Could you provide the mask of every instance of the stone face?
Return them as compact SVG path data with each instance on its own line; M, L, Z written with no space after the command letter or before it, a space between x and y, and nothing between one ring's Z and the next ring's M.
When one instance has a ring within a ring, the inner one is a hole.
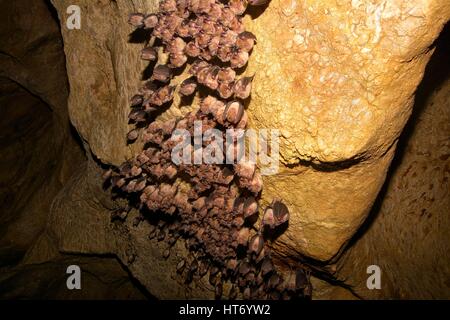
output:
M131 156L133 150L137 150L138 145L134 147L128 147L126 141L126 135L131 128L127 123L129 101L138 89L145 65L139 58L140 49L143 48L142 37L136 36L141 42L137 44L134 37L129 36L133 28L127 24L129 13L137 11L148 12L156 9L158 1L115 1L103 0L95 2L89 1L78 1L81 10L81 30L70 30L66 28L65 23L68 16L65 9L74 3L67 1L53 1L60 18L65 45L64 49L66 54L68 75L70 84L69 111L72 122L97 158L103 162L118 165Z
M5 300L23 299L25 296L29 299L44 300L78 300L82 299L95 300L141 300L152 297L146 296L137 289L129 280L128 275L121 267L114 258L88 257L65 255L61 255L52 261L38 264L21 266L1 273L0 280L0 297ZM80 267L82 271L82 290L68 290L66 283L67 279L66 268L71 265L76 265Z
M59 119L60 125L66 125L67 115L67 100L68 90L66 81L61 84L61 79L66 79L64 65L66 60L61 56L62 46L58 25L56 21L52 18L51 13L43 0L30 3L20 0L15 2L2 1L0 5L2 16L0 33L2 52L0 59L1 65L0 74L19 84L38 97L52 109Z
M424 81L418 90L413 114L399 143L399 149L384 188L371 215L371 222L366 231L343 256L337 266L338 278L345 279L359 295L367 298L420 299L448 299L450 295L449 245L450 241L449 225L450 193L450 86L448 57L450 53L450 47L448 42L449 28L446 28L446 36L441 39L429 65ZM367 275L366 267L373 264L378 265L382 270L381 290L368 290L366 286Z
M35 1L31 3L25 0L16 1L0 1L0 107L2 116L0 122L0 226L0 265L4 266L19 260L45 226L46 220L53 198L59 191L62 185L70 178L72 164L81 161L83 157L81 150L71 135L70 126L67 110L68 87L62 41L57 20L53 18L50 10L44 1Z
M282 163L279 174L264 178L263 200L269 203L276 195L288 203L292 214L288 230L275 245L293 255L300 253L321 260L328 260L334 256L364 221L383 182L395 148L395 143L410 114L415 90L422 77L425 66L432 52L429 47L437 36L450 13L449 4L438 1L375 1L312 1L274 0L262 14L256 12L245 20L249 29L256 34L258 42L249 64L248 74L255 73L254 88L249 106L250 127L279 129L281 134L280 154Z
M275 252L286 259L302 254L320 260L328 260L338 254L364 221L385 179L388 168L395 151L396 142L411 112L415 91L431 53L430 47L450 15L450 5L445 1L379 1L373 4L368 1L301 1L273 0L264 12L257 9L244 19L246 26L258 39L246 73L255 74L252 97L248 107L251 128L279 129L281 133L281 165L278 175L265 176L262 202L268 204L276 196L289 206L291 217L288 230L274 244ZM53 1L61 20L70 86L69 111L72 122L95 157L104 163L117 165L134 154L142 145L127 146L125 137L131 128L127 123L129 100L137 90L146 64L139 60L139 51L144 46L129 35L132 29L127 23L128 14L135 11L150 12L156 9L157 1L79 1L82 18L82 30L67 30L64 25L70 0ZM106 209L100 216L101 207L96 207L81 219L76 213L86 209L73 207L76 202L69 198L60 200L52 215L52 227L62 251L90 253L115 253L151 292L160 297L180 297L183 285L176 285L169 293L155 283L175 283L168 275L173 273L174 263L161 262L157 247L146 242L144 233L125 229L117 233L112 232ZM88 183L93 187L100 179L81 175L79 179L87 179L85 184L80 181L61 195L76 194L76 189ZM123 242L134 247L138 260L134 263L129 263ZM90 203L89 194L95 199L100 190L83 190L82 203ZM189 297L212 295L210 291L195 288ZM99 235L82 229L93 221L98 225ZM148 272L152 260L158 261L158 267ZM168 115L180 112L176 103ZM65 233L69 226L80 232Z
M135 299L152 298L143 294L130 282L128 274L113 257L84 257L60 254L54 240L44 231L54 198L73 174L76 167L85 160L83 152L72 136L67 109L68 85L62 41L57 19L53 18L51 5L43 0L34 1L19 0L15 1L0 1L0 187L0 299ZM83 290L67 290L67 280L66 267L73 264L78 265L84 270L82 281Z

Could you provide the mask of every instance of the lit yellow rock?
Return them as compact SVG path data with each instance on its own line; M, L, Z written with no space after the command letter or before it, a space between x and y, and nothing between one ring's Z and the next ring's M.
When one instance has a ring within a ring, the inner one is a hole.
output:
M396 141L410 114L416 88L422 77L425 66L432 52L429 48L450 16L450 4L446 1L315 1L273 0L266 10L246 17L246 25L257 37L258 43L252 55L247 73L256 75L249 111L252 127L278 129L282 132L280 152L282 164L278 175L264 177L263 200L267 203L278 196L288 203L292 214L288 231L274 244L285 254L294 256L301 253L320 260L327 260L333 257L364 221L383 182L394 151Z

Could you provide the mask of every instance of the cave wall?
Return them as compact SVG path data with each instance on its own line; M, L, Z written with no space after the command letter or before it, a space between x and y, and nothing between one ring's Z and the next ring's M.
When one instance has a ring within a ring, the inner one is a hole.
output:
M0 239L0 251L6 255L10 255L14 252L15 261L21 258L29 246L43 229L45 225L51 202L63 184L71 177L72 166L83 160L82 151L72 137L67 110L68 86L65 65L65 58L61 54L63 46L58 25L44 1L37 1L30 3L26 1L0 1L1 18L0 27L1 50L0 55L0 67L2 111L1 139L2 143L1 181L2 195L2 231Z
M255 72L255 94L249 106L252 125L256 127L281 127L292 123L294 134L285 131L282 141L282 175L265 178L264 202L276 194L285 198L295 215L288 232L276 247L282 259L293 259L301 253L324 261L340 252L366 218L384 181L400 133L411 112L415 91L433 50L432 44L448 17L449 8L447 2L435 1L402 3L387 10L385 33L379 42L372 42L377 21L363 21L366 4L375 18L379 7L356 1L350 19L343 13L351 6L343 1L306 3L300 6L296 1L273 1L265 13L257 12L246 18L246 24L260 39L249 66L249 73ZM27 204L31 209L5 210L11 221L23 216L21 223L9 224L1 241L4 258L18 247L14 260L19 259L34 239L19 268L3 274L2 279L5 297L17 297L27 293L12 290L16 281L41 264L49 268L40 285L31 290L36 293L48 285L50 270L61 270L68 261L85 263L87 256L94 255L92 289L102 273L111 270L112 277L105 281L118 290L124 282L124 297L142 297L125 279L124 271L115 260L115 256L148 291L160 298L213 298L213 289L204 278L187 287L175 272L175 262L187 255L182 244L177 244L168 260L161 259L166 245L146 238L149 226L146 221L135 224L136 212L132 211L124 224L111 222L110 212L119 207L101 187L102 164L119 164L141 147L139 143L131 147L126 144L128 101L138 88L145 64L138 57L142 44L130 37L131 28L126 22L129 11L155 11L157 1L102 1L78 1L82 14L82 30L65 29L66 9L73 1L54 1L63 34L67 71L56 25L50 23L37 29L50 14L42 3L1 2L2 12L14 13L3 19L1 63L2 92L15 92L13 97L26 96L24 105L42 109L42 119L58 129L46 133L56 141L43 144L50 152L37 152L35 157L42 160L43 167L35 166L33 171L48 173L35 185L38 190ZM335 276L352 287L353 292L362 298L415 298L448 297L448 247L448 179L448 144L448 116L448 82L443 82L442 89L423 101L425 111L411 121L419 123L407 140L411 141L375 206L380 212L369 215L369 228L352 240L350 248L335 265ZM386 290L368 291L365 287L366 265L379 264L386 273ZM316 298L354 297L348 292L317 281ZM88 161L71 145L77 144L69 138L68 114L81 137ZM69 88L60 84L66 72L70 83L69 109L66 105ZM347 99L362 99L363 104L353 108L346 104ZM107 289L94 291L90 297L105 298ZM51 167L41 154L52 155L57 168ZM24 226L34 226L30 236L23 238ZM13 174L1 166L7 181L14 181ZM321 70L327 70L338 78L322 78ZM166 117L179 114L177 101ZM423 199L434 199L423 213ZM339 87L342 74L352 80ZM62 287L55 285L54 296L62 294ZM350 29L355 31L355 38L344 38ZM10 244L20 238L25 240L19 247ZM432 276L414 280L432 269ZM7 36L12 33L22 36L22 41ZM27 23L18 23L10 17L26 19ZM432 144L428 134L430 126L440 128L432 130ZM26 162L15 164L19 173ZM305 108L311 103L327 107ZM408 12L407 18L397 19L402 12ZM35 240L47 221L49 213L46 230ZM38 189L45 182L51 190ZM280 19L286 19L286 25L275 24ZM22 147L11 147L10 155ZM431 177L436 177L432 188L429 182ZM369 42L372 51L363 50ZM331 70L337 62L340 70ZM19 43L32 43L30 48ZM289 87L289 96L282 93Z
M58 157L54 152L53 136L56 132L52 119L52 112L45 103L22 87L6 78L2 78L0 102L2 106L2 118L0 125L0 131L2 135L0 141L2 152L0 163L0 171L1 183L0 187L1 221L2 221L0 246L1 264L6 265L20 260L33 238L42 231L45 223L45 216L56 190L51 190L49 197L41 192L46 189L45 185L53 179L46 173L51 173L58 164ZM46 156L42 156L42 150Z
M400 133L411 113L416 88L421 80L427 63L433 52L432 45L449 16L449 3L439 1L386 3L371 4L364 2L308 2L301 5L295 1L274 1L262 12L254 12L246 18L246 24L259 40L249 64L248 74L255 73L254 95L249 106L251 125L257 128L283 128L281 149L282 163L281 174L266 177L262 201L267 202L275 196L284 198L293 213L288 230L274 246L281 259L294 259L299 253L320 260L328 260L341 251L367 217L386 176ZM127 125L128 101L138 88L144 66L137 56L142 45L130 35L132 30L126 23L127 14L134 11L153 12L157 1L105 1L95 3L80 1L84 27L80 30L63 30L69 77L72 90L69 105L71 119L97 160L103 163L116 165L132 155L140 145L126 146L125 135L131 128ZM52 227L64 252L100 252L117 254L139 280L156 296L181 295L166 292L168 279L161 278L163 269L172 270L167 273L175 275L172 262L159 261L158 244L144 243L139 240L145 232L145 222L137 227L120 227L123 238L133 239L124 244L112 232L109 220L97 213L95 220L101 224L102 235L99 239L86 230L63 235L74 205L62 198ZM68 1L54 1L63 25ZM180 114L178 100L163 118ZM206 291L193 291L188 296L208 296ZM103 16L108 16L108 23L98 24ZM89 192L85 192L86 202L99 202L89 199ZM280 25L276 22L281 19L287 23Z
M114 298L131 299L141 299L146 297L137 287L115 257L83 257L60 254L51 241L46 242L47 246L39 246L49 238L45 230L52 204L56 196L86 159L83 148L80 144L78 135L70 124L67 105L69 90L62 38L55 10L48 1L14 1L0 0L0 7L0 137L0 299L110 299ZM66 285L66 267L75 263L86 271L81 284L88 290L80 291L68 291Z
M405 1L393 4L361 2L350 3L329 1L300 3L288 0L274 0L263 10L255 10L244 18L246 25L259 39L249 63L248 75L254 74L254 93L248 107L251 128L281 129L280 150L281 161L279 174L264 177L265 187L262 194L262 205L266 205L276 197L284 199L292 213L290 227L275 244L278 252L294 261L299 253L325 262L338 254L366 218L383 183L394 153L397 139L411 112L415 89L421 80L427 62L432 53L430 47L448 18L450 7L445 1ZM126 20L128 13L134 11L153 12L158 1L104 1L95 2L79 1L83 22L81 30L62 28L72 93L68 103L73 123L96 157L103 163L117 165L134 154L142 144L127 145L125 135L132 128L127 124L128 102L138 87L145 65L138 58L139 50L143 45L133 37ZM63 22L70 1L58 1L54 3ZM163 117L176 116L183 112L178 100ZM102 16L108 16L109 23L98 24ZM284 24L276 23L282 19Z
M249 28L257 37L258 43L249 63L249 74L255 73L254 90L249 108L252 128L275 128L281 130L280 147L281 166L278 174L265 177L261 203L269 203L275 196L283 199L293 213L288 230L274 244L286 256L294 257L300 253L324 262L336 256L365 220L384 181L395 150L398 137L411 113L415 90L422 78L425 67L432 53L431 46L449 15L450 8L445 1L311 1L280 0L272 1L263 13L246 18Z
M450 66L449 25L436 42L436 50L427 68L424 79L417 90L413 114L402 134L397 152L388 177L368 220L338 264L337 269L338 278L352 286L357 293L366 298L425 299L448 299L450 295L449 247L450 243L450 182ZM370 265L379 265L382 272L382 290L368 290L366 284L367 274L365 269Z

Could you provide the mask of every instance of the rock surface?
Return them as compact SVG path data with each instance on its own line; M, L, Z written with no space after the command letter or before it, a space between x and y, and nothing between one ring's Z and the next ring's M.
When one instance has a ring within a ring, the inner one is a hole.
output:
M68 85L62 41L57 19L53 16L54 8L46 1L34 1L20 0L14 1L0 0L0 108L1 112L0 131L0 299L135 299L152 298L142 293L114 257L84 257L60 254L54 242L44 230L54 198L75 172L75 168L86 161L82 149L78 144L70 126L67 109ZM82 278L82 286L87 290L69 291L66 286L66 267L73 264L79 265L85 272Z
M256 128L280 129L282 134L280 151L282 163L278 174L264 177L263 202L267 203L274 197L281 197L289 206L292 214L288 230L275 244L276 251L285 263L302 255L325 261L336 256L365 220L382 185L395 150L397 140L410 114L416 88L422 78L425 66L432 53L430 47L450 15L450 5L445 1L402 1L391 3L380 1L373 4L368 1L302 1L273 0L264 12L256 10L246 17L246 25L258 38L247 72L255 75L253 95L248 107L251 119L250 126ZM71 120L94 156L62 192L53 207L49 230L60 251L75 253L116 254L132 273L151 293L160 298L202 297L212 298L212 289L199 282L185 295L184 285L174 278L174 260L163 261L159 245L145 239L146 222L133 229L129 222L119 227L111 223L108 212L114 205L100 189L98 162L117 165L132 155L140 146L127 147L124 135L132 128L127 125L128 102L139 86L145 64L139 60L138 54L143 45L129 35L132 29L127 23L128 13L137 11L148 12L156 9L157 1L79 1L82 18L82 30L65 29L66 9L72 1L53 1L61 21L70 87L69 110ZM184 250L180 247L172 254L182 256Z
M258 128L277 128L282 133L280 151L282 163L279 175L266 177L263 199L268 201L278 196L288 203L293 214L287 231L276 244L284 253L294 256L301 253L319 260L327 260L336 255L364 221L383 183L394 152L397 139L411 113L416 88L421 80L427 62L432 52L429 48L439 33L450 13L450 5L444 1L310 1L276 0L271 2L267 10L254 19L247 17L247 24L257 37L258 44L250 62L248 73L256 73L252 100L249 106L251 126Z
M422 77L425 66L432 52L429 48L441 30L450 13L449 5L444 1L404 1L393 4L380 1L374 4L362 1L346 2L273 0L263 12L254 12L246 18L246 24L257 36L258 42L249 65L248 74L255 73L254 92L249 108L252 126L256 128L280 129L282 166L278 175L266 176L263 198L266 202L277 196L287 201L293 213L290 226L277 245L285 254L295 255L301 253L319 260L327 260L333 257L355 232L364 220L383 182L395 148L395 143L410 114L415 90ZM95 3L81 0L82 30L63 30L69 77L72 92L69 102L71 119L98 159L105 163L118 164L131 156L135 147L127 147L124 137L129 130L126 119L129 99L137 89L144 65L138 58L140 43L129 43L131 28L127 25L126 16L133 11L149 12L157 7L156 1L102 1ZM65 21L67 7L71 1L55 1L61 20Z
M68 88L62 42L57 21L52 18L51 12L43 1L29 2L25 0L18 1L0 1L0 101L2 116L0 123L0 212L1 225L0 238L0 265L7 265L20 259L34 240L44 228L51 202L62 186L71 176L71 164L83 161L83 154L72 135L67 110Z
M161 299L214 299L214 289L208 282L206 277L199 281L195 281L189 286L184 286L184 278L176 273L176 266L180 259L187 257L183 242L179 241L171 249L171 254L168 259L164 259L162 255L167 246L164 242L159 242L155 239L149 240L150 223L145 220L136 225L135 221L138 216L138 212L134 210L129 213L125 221L111 221L111 211L117 208L119 204L112 202L109 192L102 191L101 176L102 172L93 160L78 169L74 177L55 200L49 220L48 233L57 250L66 253L96 255L113 255L118 257L136 279L145 286L150 293ZM40 254L36 257L31 257L27 263L37 263L41 260ZM45 240L42 245L47 246L49 241ZM42 252L41 248L35 248L36 252Z
M361 296L369 298L420 299L448 299L450 295L450 215L450 64L448 60L450 49L448 39L450 28L447 27L428 66L425 78L418 90L413 114L401 138L396 156L389 176L371 215L367 225L354 241L354 243L344 255L337 265L338 278L345 280ZM370 265L378 265L382 271L381 290L368 290L366 286L367 275L366 268Z
M94 2L90 1L78 1L77 5L81 8L81 30L70 30L65 26L68 15L65 10L73 3L68 0L53 2L59 14L65 44L64 48L67 61L67 71L70 83L69 112L71 121L97 158L104 163L119 165L131 156L133 150L137 150L138 145L134 148L127 147L126 134L132 127L127 125L129 109L129 100L137 92L146 64L139 59L140 48L143 47L142 38L130 36L133 28L127 23L129 13L138 11L147 12L154 11L158 5L158 1L116 1L102 0Z

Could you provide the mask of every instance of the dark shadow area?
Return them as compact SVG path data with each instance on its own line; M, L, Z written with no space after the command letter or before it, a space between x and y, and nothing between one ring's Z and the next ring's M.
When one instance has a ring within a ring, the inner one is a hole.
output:
M37 148L44 147L42 142L50 140L54 132L53 114L48 105L18 84L6 78L0 78L0 102L2 114L0 121L0 148L1 152L0 163L0 222L0 234L5 236L10 224L18 220L36 191L47 180L47 176L42 172L50 172L55 166L51 153L47 153L43 157ZM0 266L15 264L22 258L24 249L2 246L2 236L0 236Z
M80 150L80 151L84 153L84 148L83 141L81 137L75 127L69 122L69 127L71 138L75 141L78 146Z
M54 21L59 25L59 17L56 8L52 5L51 0L44 0L45 5L47 6L48 10L50 13Z
M144 81L149 80L151 77L153 73L154 68L156 65L156 61L151 61L145 68L142 73L142 75L141 80Z
M263 14L266 9L269 5L270 1L267 1L267 3L262 5L256 6L251 6L249 5L246 12L248 14L251 16L252 20L256 19L261 15ZM262 3L264 1L258 1Z
M11 1L0 0L0 102L0 194L0 299L155 299L148 292L115 257L96 255L63 255L56 250L48 257L48 248L56 245L48 239L46 227L54 200L69 182L74 172L87 159L84 155L84 142L69 120L67 107L69 87L61 31L57 12L49 0L30 1L24 0ZM85 290L68 290L66 283L67 278L66 267L73 264L79 265L83 271L82 283ZM33 257L31 262L27 261L30 253Z
M129 39L128 42L131 43L137 44L140 43L147 43L149 40L151 36L152 31L150 30L140 29L136 29L129 35Z

